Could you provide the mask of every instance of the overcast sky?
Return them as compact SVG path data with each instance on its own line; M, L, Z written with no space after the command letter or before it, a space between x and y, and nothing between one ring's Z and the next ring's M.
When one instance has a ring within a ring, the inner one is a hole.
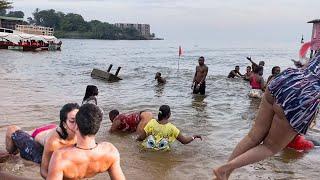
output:
M164 37L165 39L180 40L188 39L191 40L209 40L215 42L247 42L251 41L260 42L292 42L299 41L302 34L306 35L305 39L309 40L312 26L306 22L310 20L320 18L320 0L234 0L13 0L14 10L21 10L25 12L25 20L37 7L41 10L52 9L66 13L77 13L82 15L86 21L95 19L112 23L120 22L135 23L146 23L151 25L151 31L155 33L158 37Z

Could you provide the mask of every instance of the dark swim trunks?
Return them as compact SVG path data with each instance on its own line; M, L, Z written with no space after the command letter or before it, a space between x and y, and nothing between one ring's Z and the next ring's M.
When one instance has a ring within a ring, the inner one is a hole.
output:
M199 83L197 82L195 82L193 89L193 94L197 94L200 93L201 95L205 95L206 82L205 81L199 85L201 86L199 87L197 87Z
M12 139L18 149L20 153L20 156L24 159L32 161L40 164L42 159L43 149L44 149L42 145L34 140L29 134L21 130L16 130L12 135Z

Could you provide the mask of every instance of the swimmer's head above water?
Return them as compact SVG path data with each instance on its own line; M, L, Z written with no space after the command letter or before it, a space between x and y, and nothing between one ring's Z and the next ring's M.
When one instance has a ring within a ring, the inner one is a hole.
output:
M111 121L112 123L113 121L115 118L115 117L119 115L119 111L115 109L113 111L112 109L109 113L109 118Z

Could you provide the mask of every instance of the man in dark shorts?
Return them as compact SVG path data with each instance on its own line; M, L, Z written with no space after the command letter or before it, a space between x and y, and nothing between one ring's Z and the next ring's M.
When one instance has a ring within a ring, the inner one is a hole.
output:
M196 71L194 76L193 81L191 88L193 89L193 94L197 94L200 93L202 95L206 94L205 93L206 84L205 80L208 72L208 68L204 63L205 60L203 56L201 56L198 60L199 66L196 67Z

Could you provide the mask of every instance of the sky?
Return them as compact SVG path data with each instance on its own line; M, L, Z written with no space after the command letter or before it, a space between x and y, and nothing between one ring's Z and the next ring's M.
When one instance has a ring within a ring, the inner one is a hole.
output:
M312 25L305 22L315 19L320 19L320 15L319 10L320 4L319 0L256 0L12 0L14 8L11 10L22 10L25 14L25 18L32 16L32 12L37 8L41 10L52 9L66 13L74 13L81 14L85 20L89 21L95 19L111 23L123 22L124 23L145 23L151 25L151 31L155 33L157 37L174 40L209 41L213 43L248 43L252 42L263 43L271 43L275 42L292 43L300 41L302 34L304 35L306 40L310 40Z

